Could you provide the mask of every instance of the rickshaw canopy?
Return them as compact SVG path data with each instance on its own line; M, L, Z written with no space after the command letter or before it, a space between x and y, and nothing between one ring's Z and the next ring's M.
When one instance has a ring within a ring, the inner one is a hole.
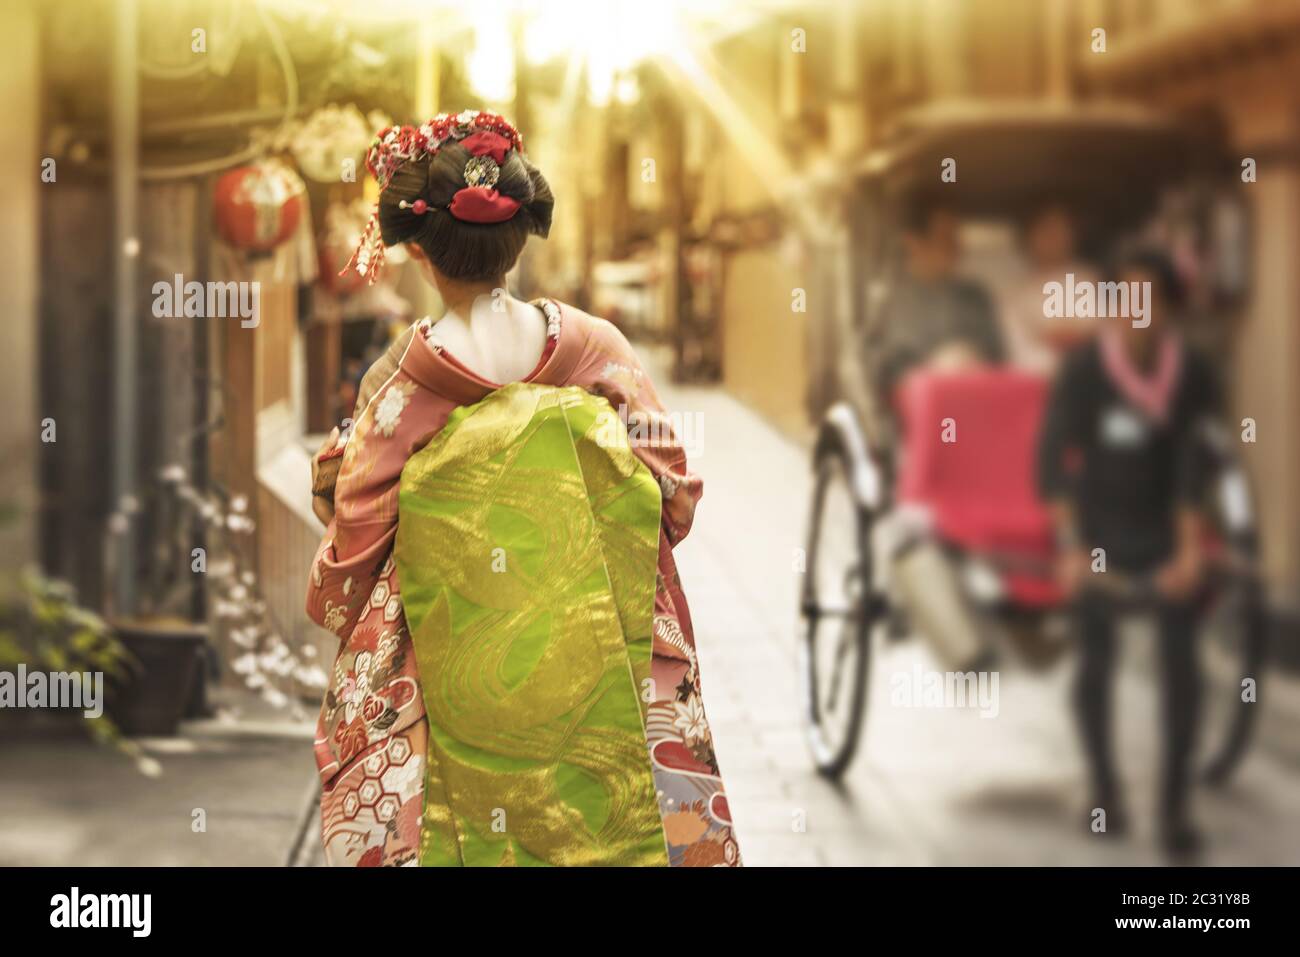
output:
M940 199L964 216L1010 218L1022 217L1046 201L1062 203L1114 227L1139 221L1150 213L1161 191L1199 169L1212 167L1216 156L1193 131L1173 118L1133 104L1113 102L997 101L941 101L903 114L883 138L883 145L866 156L855 173L860 188L884 202L899 202L918 194ZM940 175L947 167L956 178L946 183Z

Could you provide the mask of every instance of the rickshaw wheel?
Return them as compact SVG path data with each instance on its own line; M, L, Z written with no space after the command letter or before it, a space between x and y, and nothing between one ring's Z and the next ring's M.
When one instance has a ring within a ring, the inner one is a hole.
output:
M1227 626L1237 629L1232 641L1233 653L1239 665L1239 677L1243 680L1248 678L1256 683L1256 696L1266 661L1267 624L1262 593L1257 581L1239 580L1232 583L1223 603ZM1248 751L1253 740L1259 706L1256 699L1243 700L1241 686L1235 686L1227 719L1227 726L1202 770L1203 781L1212 786L1224 786L1231 778Z
M839 443L832 443L819 455L805 555L807 564L801 604L805 638L800 648L806 734L817 772L832 779L839 778L851 763L860 738L867 695L871 636L879 612L871 587L870 537L871 515L852 496L850 462Z
M1268 663L1268 616L1264 585L1259 572L1260 531L1256 521L1255 494L1234 445L1221 429L1207 428L1202 433L1205 466L1218 474L1208 504L1215 517L1227 560L1216 589L1217 623L1213 613L1200 627L1213 629L1217 624L1228 630L1221 642L1237 665L1226 714L1221 702L1207 702L1218 715L1206 723L1223 727L1221 735L1207 730L1212 744L1201 770L1201 779L1210 786L1222 786L1229 782L1253 743L1259 715L1259 686ZM1253 685L1254 695L1245 695L1247 680Z

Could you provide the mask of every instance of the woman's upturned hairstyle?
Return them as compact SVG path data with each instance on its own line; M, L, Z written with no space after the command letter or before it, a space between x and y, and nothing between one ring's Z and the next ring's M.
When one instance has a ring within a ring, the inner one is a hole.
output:
M455 194L469 186L464 173L472 155L460 143L454 143L443 146L435 155L409 160L397 167L387 188L381 193L378 212L381 235L385 246L414 241L439 271L450 278L462 280L484 280L503 275L513 267L530 233L546 237L550 227L554 201L550 187L541 172L513 148L507 151L494 187L499 194L519 202L519 207L510 218L494 223L467 222L457 218L450 209ZM414 212L416 200L424 200L424 212Z
M436 269L448 278L473 281L497 278L512 269L530 233L546 237L550 229L554 199L544 175L523 156L521 136L504 118L490 113L469 110L459 114L443 114L418 127L390 127L380 132L367 153L366 164L379 183L381 196L350 265L373 281L383 263L383 248L400 243L416 243Z

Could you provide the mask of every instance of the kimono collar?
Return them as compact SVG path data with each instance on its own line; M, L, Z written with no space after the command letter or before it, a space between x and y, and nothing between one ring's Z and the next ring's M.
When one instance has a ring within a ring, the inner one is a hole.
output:
M1118 333L1108 330L1100 336L1100 347L1103 369L1108 379L1124 399L1142 411L1155 422L1163 424L1167 420L1173 395L1180 378L1183 351L1177 336L1165 333L1156 347L1158 351L1153 369L1148 375L1135 366Z
M430 323L428 319L420 321L401 366L419 385L460 405L476 403L505 384L493 382L473 372L440 347L429 342L426 335ZM578 322L572 321L570 308L550 299L537 299L532 303L542 310L548 322L548 350L539 366L524 381L560 386L566 385L583 351L582 330Z

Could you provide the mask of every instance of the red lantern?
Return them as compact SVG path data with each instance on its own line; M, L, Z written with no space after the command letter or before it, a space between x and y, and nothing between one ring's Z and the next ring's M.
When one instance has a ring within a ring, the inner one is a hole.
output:
M214 220L217 231L224 241L237 248L260 252L270 251L290 237L299 224L305 199L305 186L296 173L279 161L267 160L226 172L217 181L214 192Z

